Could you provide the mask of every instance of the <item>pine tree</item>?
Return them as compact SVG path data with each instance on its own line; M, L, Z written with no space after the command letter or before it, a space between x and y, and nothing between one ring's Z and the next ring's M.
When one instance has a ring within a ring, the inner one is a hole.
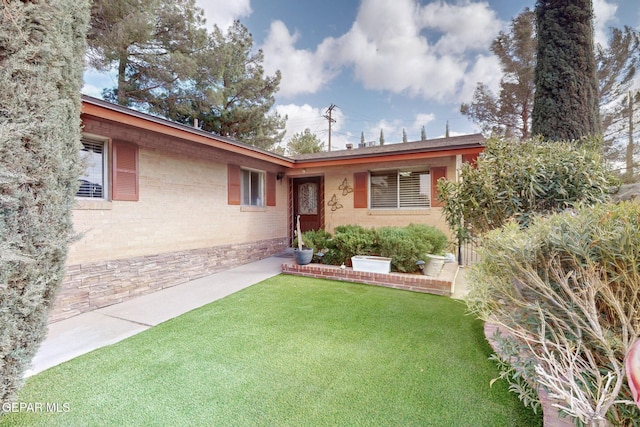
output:
M80 172L80 101L86 34L90 16L88 0L53 0L46 2L6 1L0 5L0 78L4 86L0 94L0 201L0 302L0 414L7 409L5 403L13 401L23 381L24 374L46 333L48 312L63 279L67 248L73 234L71 213Z
M103 90L103 97L108 101L127 106L136 106L143 109L180 82L192 77L197 71L196 54L204 48L207 35L204 25L203 10L195 6L195 0L93 0L91 11L91 26L88 33L89 55L89 64L99 70L117 69L117 83L115 87Z
M599 136L601 132L598 105L598 87L594 49L592 16L593 18L592 0L577 0L557 1L537 0L535 11L536 15L538 44L535 78L536 90L532 118L532 134L539 135L551 140L577 140L589 136Z
M405 129L403 127L402 134L402 142L405 143L408 141L407 138L407 134Z
M274 76L265 76L263 66L264 55L261 50L254 51L252 35L238 20L225 33L216 26L209 36L206 48L195 56L199 71L197 76L172 87L171 91L151 106L152 111L179 122L191 124L197 118L203 130L238 140L267 150L271 149L284 138L287 116L283 117L272 111L281 78L279 70Z
M379 139L380 145L384 145L385 143L384 135L383 130L382 128L380 131L380 135Z
M473 103L461 105L460 111L482 127L483 132L497 136L514 137L524 140L530 136L530 122L535 90L534 77L536 58L537 41L535 31L535 13L527 8L512 20L509 33L500 32L497 38L492 42L491 50L499 60L503 74L500 83L500 90L498 96L494 95L486 85L479 83L474 93Z

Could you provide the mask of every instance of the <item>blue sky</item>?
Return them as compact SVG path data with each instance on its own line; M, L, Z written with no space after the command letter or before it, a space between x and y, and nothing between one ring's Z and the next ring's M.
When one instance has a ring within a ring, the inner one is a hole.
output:
M216 24L225 30L236 18L253 34L254 47L264 50L264 69L269 76L281 70L282 79L275 106L278 112L289 116L284 144L294 134L308 128L327 144L328 138L328 121L323 116L330 105L336 104L333 115L336 121L332 127L332 149L343 149L348 142L357 145L363 132L367 141L379 140L380 130L384 130L385 143L401 142L404 128L410 141L420 139L420 130L424 125L428 139L444 136L447 121L452 135L477 132L478 128L459 112L460 103L470 102L478 81L496 89L501 76L498 62L489 50L491 42L501 30L506 31L510 20L527 7L534 9L535 1L507 0L474 1L470 0L427 1L402 0L195 0L204 9L208 28ZM627 25L640 29L640 2L636 0L594 0L596 42L606 43L608 28ZM84 93L98 97L102 87L112 85L112 77L89 70L85 75Z

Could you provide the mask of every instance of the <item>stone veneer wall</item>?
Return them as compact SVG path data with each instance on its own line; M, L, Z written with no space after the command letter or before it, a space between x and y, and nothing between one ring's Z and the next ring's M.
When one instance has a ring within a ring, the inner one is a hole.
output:
M56 322L79 314L125 301L134 297L150 293L195 279L283 252L288 245L286 237L250 243L226 245L222 246L166 253L123 259L67 266L65 279L56 299L55 305L49 315L49 322Z
M349 268L343 268L336 266L317 264L300 265L293 263L283 263L282 268L282 273L318 278L353 282L405 290L451 296L458 267L456 263L446 263L441 277L432 277L416 274L359 272Z

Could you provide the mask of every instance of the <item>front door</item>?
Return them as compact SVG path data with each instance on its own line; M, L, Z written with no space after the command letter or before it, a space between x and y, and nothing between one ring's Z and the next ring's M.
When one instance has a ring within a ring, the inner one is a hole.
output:
M322 188L322 177L305 177L303 178L297 178L293 179L293 222L294 220L293 229L295 229L297 215L300 215L300 219L301 231L317 230L323 227L322 219L324 198Z

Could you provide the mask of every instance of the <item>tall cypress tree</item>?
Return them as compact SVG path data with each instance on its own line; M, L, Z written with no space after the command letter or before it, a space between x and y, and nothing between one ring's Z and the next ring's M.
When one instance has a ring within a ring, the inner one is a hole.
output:
M68 244L72 235L71 211L81 168L79 160L80 136L80 96L86 35L89 19L89 0L43 0L39 1L3 1L0 5L0 81L4 82L0 95L0 415L8 407L22 383L24 374L46 333L48 310L62 281Z
M539 135L552 140L576 140L586 136L598 136L600 132L600 125L598 105L598 87L593 37L592 10L592 0L537 0L535 9L537 22L538 46L535 76L536 90L532 115L532 134Z

